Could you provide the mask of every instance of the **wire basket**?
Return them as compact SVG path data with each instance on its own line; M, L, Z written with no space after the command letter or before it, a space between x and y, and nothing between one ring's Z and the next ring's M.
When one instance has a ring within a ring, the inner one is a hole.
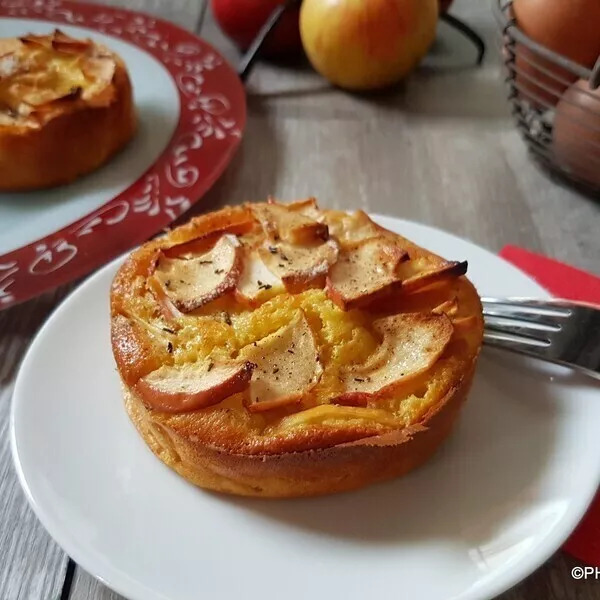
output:
M600 57L592 71L533 41L520 30L513 16L512 6L513 0L494 0L494 9L502 34L502 49L509 91L508 98L516 124L534 159L552 174L596 197L600 197L600 89Z

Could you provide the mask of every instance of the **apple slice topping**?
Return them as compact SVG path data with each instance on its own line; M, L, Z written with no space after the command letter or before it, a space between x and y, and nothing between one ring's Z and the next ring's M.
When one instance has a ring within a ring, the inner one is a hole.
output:
M319 380L323 370L320 362L318 348L312 331L303 312L299 311L298 315L288 324L261 340L243 349L240 353L240 358L256 364L250 384L248 411L259 412L299 402L302 398Z
M219 225L216 228L205 233L182 242L178 242L162 249L162 253L169 258L192 258L199 254L203 254L210 250L223 235L230 234L237 236L246 234L253 228L254 222L250 220L236 222Z
M302 215L319 222L323 222L323 216L314 197L311 197L304 200L296 201L286 205L289 210L301 213ZM268 203L274 203L270 199Z
M181 366L163 366L142 378L133 387L147 406L156 410L173 413L188 412L208 407L218 403L230 396L243 391L248 387L255 365L249 362L217 362L209 359L201 363L194 363Z
M255 217L261 225L266 236L272 241L276 242L281 240L294 244L302 244L320 242L327 240L329 236L328 227L325 223L319 222L308 216L300 210L273 202L254 204L251 209Z
M455 261L451 262L447 262L437 267L414 275L402 281L401 290L404 293L411 293L428 286L464 275L467 271L468 265L467 261L458 262Z
M278 291L283 290L283 284L281 278L268 269L256 249L252 249L245 253L241 274L237 284L236 295L240 300L250 303L255 303L264 292L274 288Z
M340 375L346 392L340 396L340 404L363 404L373 395L392 391L397 385L402 384L431 368L441 355L448 344L453 332L453 326L446 314L402 313L374 321L373 327L382 337L382 343L366 363L346 368Z
M157 283L175 308L184 313L190 312L234 289L238 281L241 269L241 258L242 248L236 237L230 234L223 234L209 252L189 259L171 258L161 254L157 261L154 273L149 281L149 286L154 292L159 302L163 305L164 301L157 289Z
M348 310L364 306L389 294L401 283L397 274L398 266L408 258L408 254L391 242L383 238L379 237L365 240L349 247L342 251L337 261L332 267L327 279L326 290L328 297L343 310Z
M160 308L160 311L165 320L174 324L184 315L175 305L171 299L167 294L166 290L158 279L152 276L147 279L147 287L154 296Z
M93 42L89 39L79 39L70 37L57 28L53 33L41 35L29 34L20 38L20 41L26 46L43 48L47 50L54 50L61 53L78 55L87 54L94 46Z
M453 299L445 301L439 305L432 309L432 313L437 314L445 314L450 317L454 317L458 312L458 297L451 298Z
M335 239L330 239L324 243L317 245L294 245L283 241L264 244L258 250L259 256L270 271L276 276L281 279L288 290L292 292L297 292L305 289L327 275L330 268L337 260L339 252L339 247Z
M111 82L114 76L116 68L115 60L111 57L103 57L87 57L82 63L81 68L83 73L87 78L98 81Z
M335 235L338 239L347 243L354 243L364 241L368 239L382 236L382 228L375 223L364 211L360 210L350 214L340 212L337 218L332 220L329 227L331 235Z

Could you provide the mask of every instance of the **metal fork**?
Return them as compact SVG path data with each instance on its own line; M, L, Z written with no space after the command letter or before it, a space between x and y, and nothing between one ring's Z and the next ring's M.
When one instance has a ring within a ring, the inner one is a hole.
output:
M500 298L482 297L485 322L484 340L486 344L535 357L547 361L567 366L600 380L600 307L563 300L539 300L527 298Z

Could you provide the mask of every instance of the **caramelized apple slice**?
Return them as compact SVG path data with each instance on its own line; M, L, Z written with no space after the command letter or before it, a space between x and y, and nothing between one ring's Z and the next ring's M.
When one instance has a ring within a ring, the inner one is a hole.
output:
M408 254L386 239L381 237L369 239L349 247L341 252L337 262L333 265L327 278L326 291L329 298L343 310L348 310L359 307L363 307L389 294L400 282L397 273L398 266L408 258Z
M375 394L389 392L396 386L426 371L433 366L443 352L450 340L453 330L452 321L444 314L404 313L383 318L375 321L372 326L382 337L381 345L365 364L346 368L340 376L345 387L345 392L341 397L343 404L363 404L365 399L361 394Z
M287 205L288 209L292 211L298 212L307 217L315 221L322 222L323 218L317 203L316 198L312 197L303 200L293 202ZM268 203L273 203L270 198Z
M53 34L43 34L41 35L29 34L18 38L22 43L27 46L36 46L50 50L52 48L52 44Z
M222 225L211 231L183 242L176 243L162 250L163 254L169 258L192 258L196 255L205 253L212 248L219 239L225 234L242 235L250 231L254 226L254 222L249 220Z
M341 241L348 243L355 243L382 236L383 229L379 226L363 211L359 210L352 214L343 213L343 212L338 213L337 218L331 220L329 227L331 235L335 236Z
M116 314L111 319L111 337L113 352L117 360L122 378L127 385L133 385L143 376L160 367L162 361L168 358L166 346L154 343L157 336L148 335L144 328L147 324L140 319L132 320L120 314Z
M257 227L253 214L248 206L233 206L226 209L192 218L189 222L176 228L169 233L168 239L172 246L194 240L215 232L225 233L242 234L235 229L239 226L244 227L248 225L251 229Z
M261 295L266 291L274 288L280 291L283 289L283 283L281 279L269 270L259 255L258 250L254 249L247 251L244 256L241 274L237 284L236 295L240 300L252 303L256 302Z
M52 37L51 43L53 49L59 52L70 54L84 54L93 47L91 40L87 39L76 39L69 36L56 28Z
M445 314L450 317L452 317L456 315L458 311L458 301L457 297L455 297L446 301L435 307L432 311L432 313L437 314Z
M30 72L21 74L17 82L9 83L8 89L13 98L18 98L22 101L21 104L25 103L31 107L36 107L53 102L69 98L76 98L80 96L81 92L81 87L59 86L53 86L49 84L49 79L53 76L46 72L35 70ZM19 105L19 112L21 112L21 106Z
M282 242L274 242L260 247L258 251L261 258L269 270L276 276L282 280L287 289L293 292L301 291L318 280L326 276L330 268L337 260L339 251L338 244L333 238L319 245L308 245L300 246Z
M181 366L163 366L139 380L134 388L147 406L156 410L174 413L193 411L216 404L232 395L243 391L248 387L254 366L251 362L214 362L209 359L201 363L188 364Z
M112 81L116 68L115 60L111 57L86 57L84 61L82 61L81 70L86 77L92 80L108 82Z
M91 40L87 39L83 40L70 37L60 30L56 28L53 33L41 35L29 34L18 39L25 45L30 46L37 46L48 50L53 49L57 51L73 54L83 54L93 46Z
M324 222L324 216L321 212L318 206L317 200L313 197L284 204L278 203L274 197L270 196L268 199L267 203L273 205L283 206L290 211L297 212L315 221Z
M183 313L178 309L168 295L166 290L161 282L155 276L150 276L147 281L147 287L154 296L160 308L161 313L167 322L176 323L178 319L182 317Z
M319 358L318 348L314 336L303 312L299 311L298 315L288 324L258 342L243 349L239 357L256 365L250 385L250 398L248 409L252 412L259 412L298 402L319 380L323 370Z
M419 273L402 281L401 290L404 293L411 293L433 284L450 279L454 279L467 273L468 261L458 262L453 262L448 262L436 268Z
M266 236L273 241L283 240L292 244L301 244L312 243L327 240L329 236L328 231L328 226L305 215L299 210L290 209L288 206L272 202L255 204L251 206L252 212L263 228Z
M159 283L164 293L176 308L185 313L189 312L219 297L235 288L240 274L241 266L241 254L242 248L236 237L228 233L222 236L208 253L190 259L172 258L161 255L157 263L152 278ZM156 284L149 282L156 294Z

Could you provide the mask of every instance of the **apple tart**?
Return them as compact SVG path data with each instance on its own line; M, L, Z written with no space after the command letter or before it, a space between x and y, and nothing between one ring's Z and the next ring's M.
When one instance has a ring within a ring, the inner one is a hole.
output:
M118 271L111 288L111 330L113 351L122 381L126 408L137 429L154 453L183 477L201 487L235 494L271 497L307 496L348 490L404 474L427 460L449 433L470 386L482 341L483 321L478 293L465 276L467 262L450 262L377 225L365 214L319 209L314 199L285 204L273 200L228 208L196 218L133 252Z
M125 145L134 134L136 121L130 80L125 65L120 57L107 48L88 39L76 39L57 30L47 35L28 35L21 38L0 39L0 190L25 190L48 187L66 183L99 167Z

